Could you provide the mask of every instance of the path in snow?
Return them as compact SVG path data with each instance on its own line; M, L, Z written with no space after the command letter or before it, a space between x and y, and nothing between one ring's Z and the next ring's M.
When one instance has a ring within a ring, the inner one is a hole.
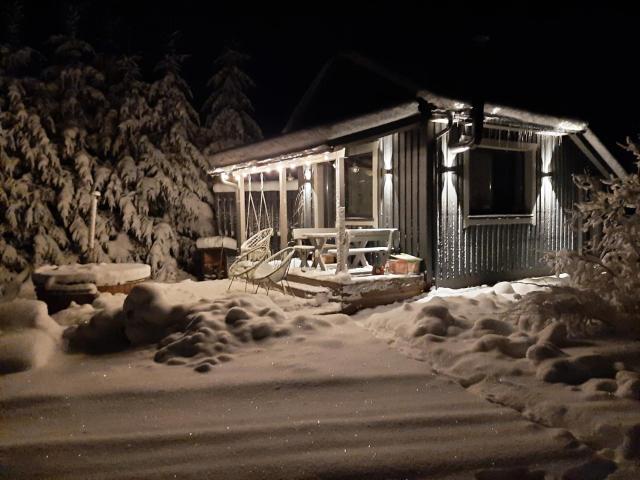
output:
M0 478L205 478L209 479L280 478L471 478L480 470L523 466L556 474L587 461L593 452L577 444L567 432L530 423L510 409L485 402L454 383L427 372L425 364L403 357L353 323L348 323L310 334L276 341L270 340L203 376L187 368L153 364L151 349L99 357L61 356L48 367L0 378ZM543 478L519 473L518 478ZM504 478L491 475L484 479Z

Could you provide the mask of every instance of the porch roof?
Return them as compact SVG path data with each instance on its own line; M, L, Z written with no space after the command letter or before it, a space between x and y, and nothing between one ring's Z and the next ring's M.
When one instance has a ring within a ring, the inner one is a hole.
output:
M209 157L211 164L216 168L220 168L269 159L277 160L284 157L290 158L332 150L335 146L343 144L345 138L365 132L374 132L382 128L386 130L395 128L418 121L421 115L418 101L410 101L390 108L333 123L284 134L268 139L221 151Z

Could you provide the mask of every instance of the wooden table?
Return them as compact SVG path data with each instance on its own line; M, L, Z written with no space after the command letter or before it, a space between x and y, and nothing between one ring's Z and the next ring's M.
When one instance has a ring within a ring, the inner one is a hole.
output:
M319 266L322 271L326 271L326 266L323 261L322 256L323 251L326 246L327 240L331 238L336 238L338 234L336 230L336 232L308 232L304 234L304 238L305 238L311 242L314 248L313 253L313 260L311 268Z
M346 229L346 232L350 246L346 254L354 256L353 260L349 263L351 268L362 266L367 267L368 263L365 256L366 253L376 253L384 255L389 253L393 246L393 236L397 230L393 228L366 228L362 229ZM294 236L298 241L307 240L313 245L313 259L312 268L319 266L324 271L326 267L322 259L322 254L326 252L333 253L337 252L337 247L327 248L327 240L333 238L337 238L338 234L337 230L326 228L301 228L294 232ZM371 247L367 247L367 243L371 241L375 241L384 246Z

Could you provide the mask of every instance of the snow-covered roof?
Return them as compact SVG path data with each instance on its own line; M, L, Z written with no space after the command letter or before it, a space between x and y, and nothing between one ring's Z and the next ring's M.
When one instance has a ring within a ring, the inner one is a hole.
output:
M422 115L420 104L425 101L433 112L465 111L472 107L468 103L438 95L426 90L420 90L415 100L364 115L328 124L284 134L269 139L222 151L211 156L210 161L217 169L235 165L269 159L275 160L331 150L334 147L347 143L351 136L374 130L379 135L396 130L402 122L417 121ZM508 122L534 129L549 130L563 134L580 134L616 175L623 176L625 171L606 148L588 128L588 124L584 121L541 114L496 104L486 103L484 108L485 122L494 123Z
M348 136L420 115L419 104L416 100L376 112L340 121L335 123L297 131L217 153L210 157L211 164L219 168L249 161L274 158L298 152L303 153L314 153L329 149L340 139Z
M537 113L502 105L491 103L485 103L484 108L485 119L489 120L492 118L509 119L522 124L547 128L564 133L575 133L587 130L588 123L581 120L559 117ZM458 100L445 97L426 90L419 90L418 97L428 102L433 108L448 111L458 111L472 108L471 104Z

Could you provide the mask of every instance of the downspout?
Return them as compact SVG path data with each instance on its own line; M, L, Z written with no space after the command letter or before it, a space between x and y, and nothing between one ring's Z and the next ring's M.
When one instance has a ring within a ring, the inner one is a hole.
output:
M483 136L484 110L484 99L485 91L484 87L485 79L485 73L486 51L489 40L489 36L479 35L473 39L472 47L474 51L472 56L471 71L474 77L471 86L472 108L471 112L472 124L472 128L471 135L466 136L462 133L456 142L450 140L448 144L448 150L450 154L457 154L477 147L481 142Z
M472 128L471 135L468 136L461 134L457 142L449 141L448 146L448 152L454 155L477 147L480 143L482 139L484 118L484 101L478 98L474 103L471 114L472 118ZM445 130L449 131L451 127L449 126Z
M238 187L236 183L224 178L225 173L220 176L220 180L223 184L233 188L237 193Z

